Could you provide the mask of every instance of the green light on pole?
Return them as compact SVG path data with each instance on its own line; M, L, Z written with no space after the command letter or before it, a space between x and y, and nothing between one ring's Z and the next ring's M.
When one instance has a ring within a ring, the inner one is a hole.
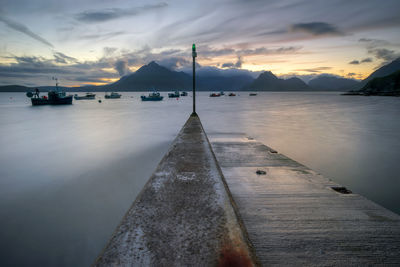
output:
M193 58L197 57L196 48L195 44L193 44L192 47L192 56Z

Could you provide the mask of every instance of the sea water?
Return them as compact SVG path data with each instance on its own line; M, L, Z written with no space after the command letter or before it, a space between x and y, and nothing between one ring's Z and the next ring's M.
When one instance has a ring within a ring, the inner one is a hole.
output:
M74 100L73 105L61 106L30 106L30 100L22 93L0 93L0 265L39 266L88 266L93 262L165 153L192 111L192 97L166 98L160 102L140 102L140 92L124 92L121 99L104 99L104 93L97 93L97 97L102 99L102 104L95 100ZM208 93L201 92L197 94L197 110L206 132L238 132L246 134L333 180L395 212L400 213L400 119L400 98L382 97L342 96L338 93L285 93L263 92L253 97L244 92L238 92L236 96L208 97Z

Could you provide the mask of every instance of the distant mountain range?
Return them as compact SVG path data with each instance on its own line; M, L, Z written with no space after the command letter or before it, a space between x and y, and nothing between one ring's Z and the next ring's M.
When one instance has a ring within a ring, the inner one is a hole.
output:
M243 87L244 90L257 91L311 91L312 89L308 85L298 78L283 79L277 78L272 72L268 71L259 75L258 78L249 84Z
M234 72L227 75L222 74L221 70L216 68L212 70L196 75L196 89L200 91L233 91L237 90L260 91L343 91L356 88L357 90L361 88L374 78L388 75L400 69L400 59L398 59L382 67L374 72L367 78L361 82L351 79L325 75L320 75L306 83L297 77L286 79L279 78L269 71L263 72L255 80L250 74L243 72ZM147 91L155 89L161 91L186 90L191 90L192 86L192 76L188 73L171 70L158 64L153 61L148 64L143 66L134 73L121 77L118 81L107 85L97 86L71 87L72 88L62 87L67 91L75 92L104 91ZM0 92L25 92L34 89L28 87L16 85L9 85L7 86L0 86ZM38 87L42 91L54 90L54 86Z
M321 75L309 81L308 85L317 91L345 91L356 86L360 83L359 81L352 79L343 78L332 76L325 75Z
M134 73L123 77L115 83L104 86L102 89L118 91L145 91L152 90L153 88L159 91L184 90L188 90L192 88L192 76L184 72L180 72L174 71L159 65L155 61L143 66ZM238 90L247 84L254 80L250 75L238 74L229 77L223 76L217 73L213 74L209 73L205 75L196 75L196 89L201 91L212 90Z
M0 92L25 92L32 91L36 88L38 88L41 90L39 91L45 92L56 89L56 86L47 86L33 87L29 87L18 85L8 85L4 86L0 86ZM63 87L59 86L58 88L67 91L80 91L85 92L88 90L71 90L71 88L69 87ZM92 86L90 86L90 88L95 88Z

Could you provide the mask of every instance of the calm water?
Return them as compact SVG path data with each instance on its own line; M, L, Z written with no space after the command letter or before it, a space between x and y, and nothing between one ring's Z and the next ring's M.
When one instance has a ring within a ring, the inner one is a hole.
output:
M75 101L72 106L54 106L32 107L23 93L0 93L0 265L89 266L101 250L126 211L153 171L191 112L191 96L178 99L167 99L161 102L143 102L139 100L140 93L124 93L121 100L85 101ZM207 132L244 132L284 154L394 211L400 214L400 119L400 98L382 97L347 97L332 93L261 93L256 97L249 97L245 92L236 97L209 98L207 93L200 93L197 99L198 113Z

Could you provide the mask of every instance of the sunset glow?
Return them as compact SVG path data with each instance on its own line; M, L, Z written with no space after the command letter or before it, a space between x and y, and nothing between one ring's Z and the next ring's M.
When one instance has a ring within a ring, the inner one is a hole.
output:
M49 77L57 75L64 85L102 84L114 81L134 71L153 60L170 69L181 70L190 67L190 46L194 41L197 45L199 66L212 66L220 68L234 68L257 72L269 70L278 75L310 76L324 73L359 79L365 78L375 69L399 56L400 42L398 13L400 9L399 1L351 1L343 5L335 1L304 1L300 0L270 1L204 1L197 3L185 1L139 1L131 2L119 0L110 2L89 0L81 1L56 1L46 0L39 3L25 0L11 1L2 1L0 15L0 84L49 85ZM312 13L312 19L306 15Z

